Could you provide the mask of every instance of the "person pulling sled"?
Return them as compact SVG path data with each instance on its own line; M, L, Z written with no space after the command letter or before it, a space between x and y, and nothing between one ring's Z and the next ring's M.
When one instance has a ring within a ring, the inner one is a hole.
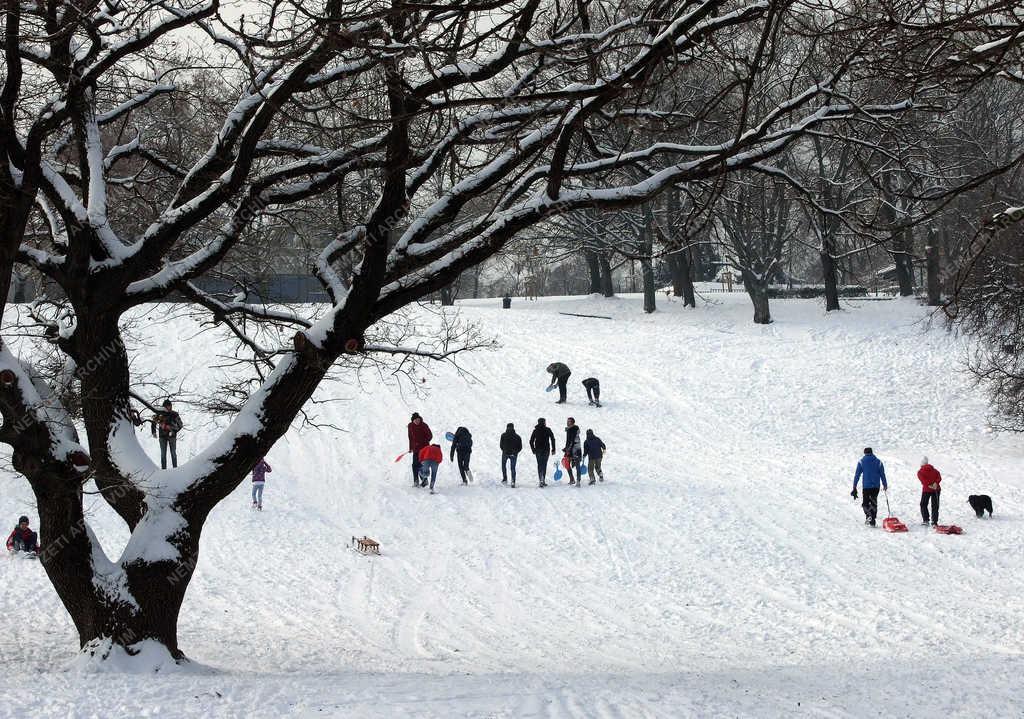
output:
M872 448L868 447L863 450L863 455L857 464L851 496L856 500L858 496L857 489L858 482L863 478L862 488L863 492L862 506L865 516L865 525L876 526L877 506L877 497L881 488L887 490L887 482L883 464L873 453Z
M922 485L922 494L920 504L923 525L938 526L939 501L941 489L940 485L942 480L940 472L930 464L927 457L923 457L917 476ZM930 517L929 514L929 504L930 506Z

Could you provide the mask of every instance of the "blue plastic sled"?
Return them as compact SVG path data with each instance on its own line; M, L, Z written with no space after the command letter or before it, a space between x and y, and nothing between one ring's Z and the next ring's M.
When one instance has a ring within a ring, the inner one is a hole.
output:
M579 473L582 477L582 475L586 475L588 472L587 467L584 463L579 466Z
M560 481L563 475L562 469L558 468L554 473L553 477L554 481Z
M557 386L558 385L550 385L545 388L545 392L550 392L554 390Z
M454 434L451 432L446 432L445 435L445 439L450 442L454 440Z

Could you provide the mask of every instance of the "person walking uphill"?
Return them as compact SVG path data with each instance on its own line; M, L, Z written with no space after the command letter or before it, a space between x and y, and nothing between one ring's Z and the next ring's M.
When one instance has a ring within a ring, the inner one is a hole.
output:
M408 428L409 451L412 455L412 468L414 483L414 487L426 486L426 482L420 483L420 470L421 466L420 451L429 444L432 437L432 432L429 427L422 419L418 413L413 413Z
M502 457L502 484L508 484L508 472L507 465L510 465L511 471L511 488L515 488L516 484L516 467L518 455L521 451L523 447L522 438L515 432L514 423L508 423L505 432L501 435L499 443Z
M434 494L434 487L439 465L443 460L443 453L439 444L432 444L422 448L419 452L421 486L426 487L429 479L430 494Z
M856 500L858 481L863 477L862 487L863 491L862 507L865 515L865 525L876 526L877 506L877 498L880 486L887 490L887 483L883 463L873 454L873 450L869 447L864 449L864 455L857 464L851 496Z
M558 386L559 392L559 400L555 403L560 404L566 402L568 380L571 374L571 370L564 363L556 362L549 365L546 371L552 375L550 387Z
M583 452L587 459L587 464L588 474L590 478L589 484L594 485L598 477L602 483L604 479L601 464L606 445L594 433L590 428L586 432L586 438L583 444Z
M545 418L539 418L530 438L530 447L537 460L539 481L539 487L546 487L546 470L549 457L554 456L556 448L556 441L552 430L546 426Z
M575 423L574 418L570 417L567 419L566 434L566 442L563 452L564 456L568 458L569 462L567 469L570 479L569 485L575 485L578 487L582 485L582 475L580 471L580 467L582 460L582 444L580 439L579 428ZM576 477L574 477L573 468L576 468Z
M161 454L161 468L166 469L167 452L170 451L172 467L177 467L176 446L176 435L183 427L183 423L178 413L173 410L171 401L167 399L162 404L163 409L156 414L151 422L152 437L159 437L159 442Z
M255 466L252 475L252 492L253 508L262 511L262 497L266 478L266 474L272 472L272 468L265 460L265 458L261 458Z
M473 443L471 434L467 428L461 426L457 428L452 441L450 455L450 461L453 461L457 456L457 465L463 484L468 484L468 480L472 480L473 475L469 467Z
M931 526L937 526L942 478L938 470L930 464L927 457L923 457L917 476L922 485L922 494L920 505L923 525L928 525L930 520ZM930 506L930 518L929 515L929 504Z

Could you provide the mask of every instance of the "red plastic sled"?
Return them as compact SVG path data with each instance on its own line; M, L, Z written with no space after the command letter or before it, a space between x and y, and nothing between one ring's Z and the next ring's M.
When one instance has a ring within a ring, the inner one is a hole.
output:
M571 464L568 455L563 455L561 462L562 466L566 469L569 469Z
M895 517L889 517L882 520L882 528L886 531L892 533L908 532L907 526Z
M963 533L962 528L956 525L935 525L935 532L943 534L954 534L959 535Z

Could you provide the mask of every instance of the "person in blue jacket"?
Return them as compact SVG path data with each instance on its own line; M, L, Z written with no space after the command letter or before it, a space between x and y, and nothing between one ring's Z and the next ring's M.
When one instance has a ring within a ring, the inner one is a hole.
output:
M857 490L858 481L863 478L862 488L863 492L862 506L865 516L865 525L876 526L877 504L877 498L880 487L887 490L887 482L883 464L873 453L872 448L868 447L864 449L864 455L857 464L851 496L856 500L858 495Z

